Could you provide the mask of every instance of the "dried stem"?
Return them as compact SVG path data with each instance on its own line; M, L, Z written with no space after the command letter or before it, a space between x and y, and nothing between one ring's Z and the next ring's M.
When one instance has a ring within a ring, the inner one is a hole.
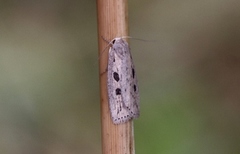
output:
M127 0L97 0L98 26L98 33L99 55L102 55L99 59L99 64L100 86L101 108L102 137L102 154L134 154L135 152L134 146L133 127L133 122L131 121L123 124L115 125L112 121L110 115L108 102L107 83L107 73L102 72L106 72L108 57L107 52L101 54L104 50L107 45L106 41L103 40L102 37L107 38L105 39L110 40L116 37L124 36L128 36L128 21L127 4Z

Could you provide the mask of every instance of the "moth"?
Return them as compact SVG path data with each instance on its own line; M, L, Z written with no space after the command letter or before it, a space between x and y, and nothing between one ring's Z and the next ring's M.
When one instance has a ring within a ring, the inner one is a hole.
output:
M108 65L108 75L107 82L109 102L109 106L112 120L114 124L124 123L134 118L138 118L140 113L139 109L139 91L136 74L134 65L129 46L127 42L121 38L117 37L110 42L111 46L109 50Z

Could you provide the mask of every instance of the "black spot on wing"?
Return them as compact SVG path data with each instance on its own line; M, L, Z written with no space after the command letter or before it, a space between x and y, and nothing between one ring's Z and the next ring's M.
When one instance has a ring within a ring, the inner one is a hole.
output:
M112 42L112 44L114 44L116 40L114 39Z
M132 75L134 79L135 77L135 71L132 67Z
M120 80L119 75L117 72L114 72L113 74L113 78L116 79L114 80L118 82Z
M117 95L121 95L121 90L122 89L118 88L115 90L116 94Z
M135 84L134 83L133 89L134 87L134 92L136 92L137 88Z

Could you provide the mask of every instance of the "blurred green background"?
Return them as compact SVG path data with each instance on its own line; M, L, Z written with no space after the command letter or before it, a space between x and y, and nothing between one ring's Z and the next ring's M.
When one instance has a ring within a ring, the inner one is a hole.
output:
M176 1L151 0L145 1L129 0L129 20L130 36L147 40L157 40L151 42L131 39L131 47L139 81L141 102L141 117L135 121L135 145L137 154L240 154L240 18L240 0L212 0L192 1L188 0ZM88 154L101 153L101 140L99 90L96 3L96 1L80 1L54 0L32 1L28 0L18 1L0 1L0 154Z

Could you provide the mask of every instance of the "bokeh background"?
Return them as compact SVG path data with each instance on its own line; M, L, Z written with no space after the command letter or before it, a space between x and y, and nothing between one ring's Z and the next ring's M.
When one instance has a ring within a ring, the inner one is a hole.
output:
M130 36L152 41L138 41L131 38L130 42L139 81L141 101L141 117L135 121L135 138L136 154L217 154L240 154L240 13L240 0L203 0L199 1L183 0L179 1L149 0L129 0L129 22ZM19 1L0 1L0 154L88 154L101 153L101 141L98 64L96 1L84 1L50 0L36 1L25 0Z

